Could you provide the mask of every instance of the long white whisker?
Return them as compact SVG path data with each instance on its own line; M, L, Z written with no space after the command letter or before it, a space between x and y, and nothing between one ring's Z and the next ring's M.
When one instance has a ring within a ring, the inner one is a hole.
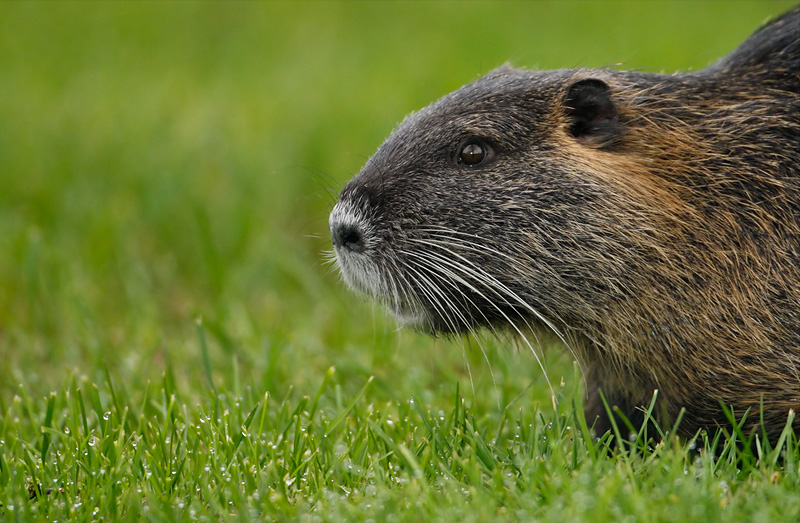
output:
M467 273L472 272L472 276L475 280L484 284L505 300L508 296L515 302L523 305L525 309L531 312L554 332L564 344L578 363L582 377L586 383L586 374L576 352L563 334L547 319L543 315L506 286L471 261L446 246L453 246L450 242L445 243L434 240L428 241L420 239L411 239L444 252L450 256L458 259L474 268L472 271L461 266L460 269ZM455 262L451 258L441 257L442 262L452 266ZM531 345L525 337L521 336L523 340L533 352ZM478 244L473 244L476 251L483 246ZM504 297L498 293L498 288L503 291ZM460 239L451 238L459 242L455 246L460 246ZM497 252L487 248L485 250ZM535 336L535 329L531 329ZM537 344L541 345L537 337ZM519 332L515 325L512 326ZM493 305L493 301L487 300ZM539 362L541 368L543 363ZM433 255L431 252L426 254Z
M440 300L430 295L429 289L435 291L442 299L446 301L451 311L461 320L462 324L466 324L466 319L454 304L449 300L444 292L434 283L414 268L411 263L407 263L406 267L411 271L417 274L418 278L427 285L421 287L426 294L430 296L434 307L437 307L437 302ZM452 332L457 332L458 330L456 323L442 306L438 305L441 312L441 316ZM462 353L466 360L468 374L473 395L473 398L477 398L474 380L470 366L466 358L465 346L462 340ZM490 366L490 373L492 376L493 383L495 383L493 374ZM440 278L439 279L447 283L447 280ZM471 326L468 331L472 333ZM433 268L428 265L428 270ZM433 274L436 274L434 270Z
M406 263L406 268L417 276L418 280L426 284L419 286L421 291L428 297L431 306L435 308L451 330L456 331L457 327L456 321L452 318L451 313L455 313L455 315L462 315L452 303L445 303L450 301L444 292L434 283L427 277L421 273L408 263Z
M521 305L554 332L570 351L575 354L574 350L561 331L548 319L501 282L466 258L462 255L445 246L440 242L413 238L409 240L420 243L442 250L475 268L478 273L491 281L494 286L501 289L510 297L520 305ZM484 248L485 251L504 256L508 256L489 248ZM481 247L480 245L472 244L476 247ZM445 259L444 261L450 261Z
M511 319L499 306L489 299L478 289L455 272L445 269L448 275L462 285L491 304L497 311L525 342L534 356L544 376L553 397L555 399L555 392L550 381L542 360L533 347L516 324ZM476 276L483 276L483 274L477 273L469 268L455 263L451 260L436 256L441 263L460 270L466 275ZM408 251L407 255L415 255L422 259L433 254L427 252L425 256ZM500 283L500 288L504 290L512 297L517 296ZM489 282L494 284L493 279L489 275ZM517 297L521 303L523 301ZM482 281L478 278L476 281ZM555 330L556 334L559 331Z
M424 278L430 286L436 289L447 303L452 311L456 314L462 325L466 326L469 332L475 340L479 347L484 358L488 365L490 374L496 395L499 399L497 384L492 366L485 348L471 324L455 305L430 279L426 278L413 268L410 263L406 267L415 272L420 278ZM450 280L446 278L442 278L442 266L430 264L431 260L412 252L407 252L406 256L416 257L424 263L418 263L415 265L421 269L426 268L430 270L432 276L437 275L441 281L449 286L459 293L461 297L470 302L470 304L477 308L470 298ZM468 371L473 390L473 395L475 395L474 386L471 370L467 361ZM456 324L450 324L451 330L456 333L458 330ZM445 276L450 271L445 270ZM488 324L488 319L484 317ZM464 345L461 350L465 350ZM494 326L490 327L494 330Z
M435 245L451 254L456 254L448 247L457 248L466 248L475 252L482 253L489 253L506 259L516 266L524 270L529 268L516 258L492 248L488 247L481 243L467 242L459 238L445 235L438 229L429 231L435 233L439 238L443 238L449 241L443 241L439 239L430 239L427 244L430 246ZM485 273L486 271L471 261L461 256L462 260L474 267L480 272ZM557 330L553 331L560 337L570 351L575 355L575 353L570 346ZM479 236L467 233L461 233L462 235L473 238L481 239ZM414 241L425 242L425 240L411 239ZM557 316L555 318L563 323L566 323ZM487 276L491 278L490 274L486 273ZM554 273L552 277L557 277ZM529 308L531 304L527 304ZM421 230L426 231L426 229Z

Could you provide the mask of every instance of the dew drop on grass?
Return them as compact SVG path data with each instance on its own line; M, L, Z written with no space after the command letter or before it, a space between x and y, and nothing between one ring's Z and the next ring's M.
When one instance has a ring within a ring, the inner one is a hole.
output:
M111 413L112 412L108 411L103 414L103 419L107 421L108 420L109 420Z

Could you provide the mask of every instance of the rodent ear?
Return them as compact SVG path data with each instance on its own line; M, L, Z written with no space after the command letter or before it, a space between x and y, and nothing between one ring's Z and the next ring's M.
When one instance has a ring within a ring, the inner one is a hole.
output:
M590 147L599 148L604 148L612 146L618 141L621 134L621 128L616 108L611 98L611 92L609 86L602 80L591 78L577 81L569 87L565 100L565 107L569 122L568 132L581 143Z

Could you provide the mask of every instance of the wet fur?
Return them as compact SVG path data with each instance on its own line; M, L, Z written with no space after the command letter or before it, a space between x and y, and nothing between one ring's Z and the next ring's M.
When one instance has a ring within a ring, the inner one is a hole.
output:
M777 434L785 425L788 412L800 404L800 9L795 9L756 32L727 58L697 73L672 75L589 69L532 71L502 67L406 118L344 190L330 220L334 239L345 221L355 227L364 245L359 253L336 244L338 259L348 284L387 305L405 323L430 332L465 332L483 326L517 333L555 331L574 353L587 375L587 415L601 432L609 426L596 389L634 419L658 388L660 420L667 422L686 409L681 428L686 433L727 423L719 402L732 406L737 415L762 408L766 430ZM570 97L575 85L606 86L615 114L597 117L589 113L589 127L576 133L576 111ZM456 163L459 145L476 136L492 147L494 156L486 165L471 167Z

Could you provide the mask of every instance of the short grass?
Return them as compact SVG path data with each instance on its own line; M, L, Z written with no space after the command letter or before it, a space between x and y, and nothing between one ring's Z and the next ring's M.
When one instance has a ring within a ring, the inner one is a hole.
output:
M398 329L383 313L348 293L321 259L327 244L326 217L337 191L402 116L503 62L542 68L615 65L665 71L701 67L729 50L763 20L789 7L791 1L722 3L480 2L103 3L15 2L0 7L0 520L246 520L371 521L614 520L672 521L793 520L800 518L800 462L794 436L746 451L723 435L701 435L691 442L672 439L625 454L590 436L580 414L581 380L569 358L556 346L542 355L552 391L531 352L508 340L436 340Z

